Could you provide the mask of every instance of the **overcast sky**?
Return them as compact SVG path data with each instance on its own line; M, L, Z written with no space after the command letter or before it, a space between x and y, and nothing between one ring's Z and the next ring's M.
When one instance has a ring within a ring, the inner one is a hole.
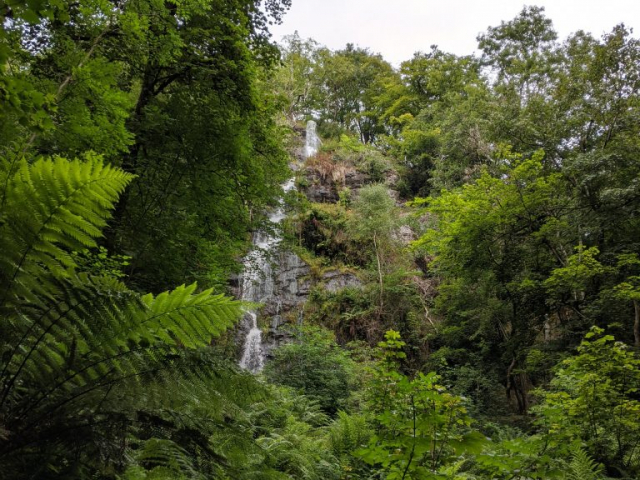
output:
M580 29L590 32L599 37L620 22L635 28L634 37L640 33L640 0L540 0L529 2L517 0L300 0L293 0L293 6L286 16L282 25L271 27L275 40L280 41L283 35L290 34L297 30L302 38L311 38L332 49L342 48L349 42L381 54L394 65L399 65L401 61L410 59L415 51L428 51L431 45L435 44L445 51L461 55L472 54L477 48L476 36L491 26L496 26L515 17L525 4L544 6L548 17L552 19L561 39Z

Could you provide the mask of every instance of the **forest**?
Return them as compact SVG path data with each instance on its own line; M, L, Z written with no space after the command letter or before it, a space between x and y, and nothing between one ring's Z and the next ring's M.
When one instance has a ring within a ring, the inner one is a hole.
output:
M364 46L349 44L335 51L296 33L277 43L269 31L291 8L291 0L0 0L0 479L173 480L535 480L640 479L640 40L627 25L614 25L600 37L581 30L560 39L543 7L528 6L477 36L478 53L461 56L418 44L414 55L396 67ZM268 277L251 275L255 296L247 296L247 272L256 258L268 263ZM244 358L252 318L259 361L249 369Z

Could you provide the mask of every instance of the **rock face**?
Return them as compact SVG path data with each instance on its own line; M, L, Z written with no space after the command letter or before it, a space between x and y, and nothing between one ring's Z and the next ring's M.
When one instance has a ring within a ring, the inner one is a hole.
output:
M352 273L346 272L342 272L338 270L332 270L334 271L324 272L323 277L324 289L332 293L334 293L348 287L359 287L362 285L360 279Z
M394 237L398 240L405 245L409 244L417 238L415 232L407 225L403 225L395 232Z
M297 254L284 250L277 255L274 271L274 293L272 299L264 305L261 311L262 322L269 325L268 331L263 340L262 347L266 357L270 357L273 349L289 341L289 336L286 330L281 327L287 324L300 324L302 320L304 305L313 286L320 283L325 290L333 293L348 287L361 287L361 282L355 274L338 270L332 270L324 273L321 279L311 280L310 275L310 268Z
M348 188L353 196L357 195L358 190L370 182L369 176L354 169L345 169L343 177L337 182L329 176L323 176L315 167L307 167L305 170L305 186L301 188L302 191L312 203L336 203L339 199L339 190L343 188Z
M312 167L307 167L305 170L305 174L306 186L303 186L301 190L311 202L318 203L334 203L338 201L338 193L334 183L330 180L322 177L320 173Z
M306 301L309 291L308 284L306 287L304 282L299 281L310 274L310 267L298 256L292 252L282 251L280 255L279 269L276 280L276 286L280 309L289 310L299 306Z
M272 299L266 303L261 311L261 317L268 320L269 330L263 341L263 348L265 355L269 357L272 350L288 340L287 333L280 328L285 324L293 321L298 322L302 317L302 309L309 295L310 283L304 279L310 274L309 266L297 255L283 249L276 256L276 264L274 268L274 293Z

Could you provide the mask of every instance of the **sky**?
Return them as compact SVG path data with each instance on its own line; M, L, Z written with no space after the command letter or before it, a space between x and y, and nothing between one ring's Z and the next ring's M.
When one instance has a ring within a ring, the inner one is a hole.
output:
M381 53L386 60L397 66L403 61L411 58L416 51L428 51L431 45L438 45L441 50L459 55L467 55L475 52L477 45L476 37L490 26L498 26L500 22L512 20L522 9L526 2L519 0L293 0L293 5L285 17L283 24L270 28L275 40L280 41L282 36L298 32L302 38L311 38L331 49L339 49L350 43L369 48L372 52ZM598 37L620 23L634 28L634 37L640 33L640 0L537 0L525 4L543 6L562 40L576 30L584 30Z

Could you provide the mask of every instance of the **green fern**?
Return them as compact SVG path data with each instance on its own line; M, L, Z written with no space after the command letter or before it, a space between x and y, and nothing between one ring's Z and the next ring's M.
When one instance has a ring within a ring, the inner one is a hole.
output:
M171 440L152 438L143 442L141 448L136 452L135 459L138 464L144 465L149 472L150 478L165 478L169 480L184 478L193 479L193 480L206 478L197 471L193 463L193 459L188 452Z
M240 304L221 295L213 295L212 289L196 294L196 283L186 287L181 286L171 292L165 292L154 298L150 293L141 299L148 306L149 310L147 317L143 322L145 330L168 343L179 342L180 345L191 348L206 344L232 325L241 313ZM185 323L184 318L188 317L189 321Z
M603 466L595 461L581 448L576 448L573 453L571 461L568 466L568 471L566 475L567 480L604 480L604 470Z
M365 418L361 416L350 415L343 411L339 411L338 416L329 429L329 441L330 447L335 455L347 455L359 448L367 443L372 433L367 426Z
M0 238L0 305L12 304L16 297L23 297L31 301L37 301L39 297L50 294L51 284L46 276L65 277L74 265L70 252L96 246L95 239L100 236L115 202L133 176L106 164L97 156L88 155L84 160L69 161L62 158L38 160L30 165L23 165L8 183L1 215Z
M233 396L222 383L238 387L235 372L228 371L216 382L218 372L195 366L184 367L183 351L207 346L240 317L242 304L208 290L199 293L195 284L157 295L141 296L114 278L92 276L77 272L71 251L94 247L112 208L132 176L103 163L98 156L88 156L82 160L40 159L30 165L24 163L8 181L0 216L0 469L16 473L14 477L44 475L47 468L60 474L60 464L75 470L73 464L83 458L92 463L90 444L96 457L127 458L117 437L125 434L141 412L169 423L173 429L211 430L234 405ZM189 464L187 453L171 441L149 438L140 457L142 464L152 464L156 474L164 469L196 479L196 466Z

